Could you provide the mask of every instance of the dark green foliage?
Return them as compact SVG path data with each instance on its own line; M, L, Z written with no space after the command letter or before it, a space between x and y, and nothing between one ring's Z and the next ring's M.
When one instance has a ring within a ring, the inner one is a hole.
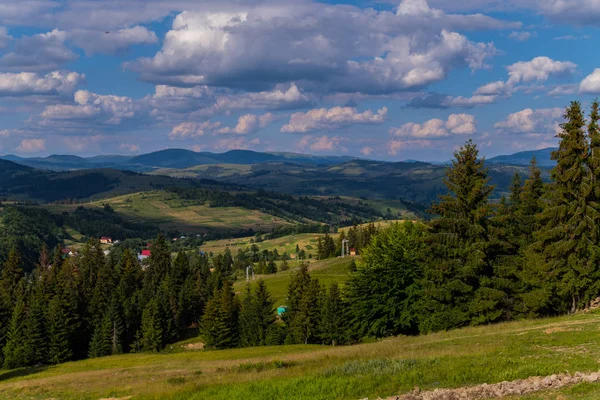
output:
M244 347L251 346L263 346L269 344L269 335L275 320L274 304L263 280L259 280L255 291L251 290L248 284L241 304L239 317L240 345ZM275 340L271 337L271 341Z
M419 259L423 233L421 228L407 222L403 224L395 224L377 234L370 245L363 250L363 256L356 273L352 274L346 286L347 307L352 319L353 332L361 336L383 337L400 334L413 334L418 332L419 313L416 305L420 298L420 281L422 277L421 265Z
M319 336L320 316L323 296L322 289L318 281L310 277L307 264L302 263L299 270L292 278L288 287L288 311L283 315L283 319L287 326L288 330L286 342L290 344L294 343L305 344L318 342Z
M6 344L3 348L4 364L4 369L10 369L27 366L28 362L28 337L26 329L27 311L25 301L25 286L23 281L21 280L16 292L16 301L8 327Z
M143 312L142 317L141 333L142 335L142 349L145 351L155 352L161 350L165 343L165 326L166 322L159 303L156 299L152 299L147 304Z
M423 284L424 296L422 303L423 318L421 324L421 330L426 331L444 330L470 324L487 323L499 320L503 316L499 304L504 297L504 292L493 287L493 239L490 234L489 221L491 210L488 200L493 188L488 184L489 180L483 160L478 159L478 151L475 145L470 141L455 153L452 167L447 170L446 184L450 193L440 197L440 202L433 205L431 211L441 217L431 221L429 235L427 239L427 258L424 264Z
M347 317L348 313L347 306L343 300L337 283L333 283L327 292L323 306L321 318L321 324L320 328L321 338L324 344L330 344L334 346L339 344L343 344L347 342L348 330L348 324Z
M239 339L239 327L238 323L239 305L233 291L232 285L228 282L224 282L223 287L214 293L213 297L209 300L202 320L202 335L205 340L206 346L210 348L223 348L236 347Z

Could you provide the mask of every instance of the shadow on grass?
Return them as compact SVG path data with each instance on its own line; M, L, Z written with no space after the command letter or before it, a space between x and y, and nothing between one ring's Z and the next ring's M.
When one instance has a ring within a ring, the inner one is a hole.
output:
M45 371L49 367L45 366L41 366L37 367L30 367L17 369L4 372L0 372L0 382L15 378L23 377L41 372Z

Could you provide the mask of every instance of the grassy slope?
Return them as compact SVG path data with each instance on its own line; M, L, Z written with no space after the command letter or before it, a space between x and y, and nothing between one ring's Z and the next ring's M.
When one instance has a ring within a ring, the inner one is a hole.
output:
M75 362L56 366L0 372L0 398L21 399L91 399L132 396L136 399L225 399L229 400L276 399L344 399L373 398L407 392L418 386L423 389L464 386L487 382L491 383L553 373L597 370L600 357L600 313L589 313L543 320L525 321L464 329L418 337L400 337L350 347L304 346L287 346L214 351L179 352L162 354L134 354ZM526 398L596 399L600 394L600 384L583 384L553 393L539 393ZM286 368L274 368L274 360L284 361Z
M84 207L101 207L107 203L116 211L135 221L143 221L156 224L163 230L178 230L185 233L196 233L212 231L234 231L251 228L256 230L261 229L267 231L276 226L286 225L288 223L280 218L263 213L238 207L232 207L212 208L207 205L195 205L179 198L175 194L162 191L152 191L119 196L85 204ZM67 210L73 210L79 205L46 205L51 211L60 212Z
M314 261L309 264L309 270L312 277L317 278L322 285L329 286L334 282L343 285L348 278L349 266L351 259L349 258L341 259L340 257L321 261ZM257 275L256 280L260 279L264 280L269 291L272 296L276 306L285 305L285 300L287 291L287 287L293 273L297 271L297 262L292 260L290 263L290 270L271 275ZM234 288L238 294L242 293L246 284L245 280L243 281L238 281L234 284Z
M304 233L302 234L290 235L258 243L254 243L259 247L260 251L265 250L273 251L276 248L281 255L285 252L289 254L295 253L295 249L297 244L308 253L316 255L318 238L324 236L324 234L310 233ZM223 253L229 247L234 256L240 248L250 247L253 243L250 242L255 237L243 237L245 238L226 239L206 242L202 247L203 251L215 254ZM400 221L379 221L374 223L378 228L383 228L395 222L402 222ZM340 231L346 231L350 228L340 228ZM334 240L339 235L333 234ZM367 224L359 225L360 228Z

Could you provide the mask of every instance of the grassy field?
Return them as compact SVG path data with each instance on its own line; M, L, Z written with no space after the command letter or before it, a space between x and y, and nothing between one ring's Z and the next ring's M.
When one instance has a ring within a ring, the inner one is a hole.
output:
M151 191L114 197L84 204L83 207L101 207L105 204L110 204L115 211L135 221L142 221L157 224L162 230L177 230L185 234L218 231L233 231L252 228L252 229L268 231L277 226L288 225L286 221L271 215L238 207L232 207L212 208L207 205L197 205L192 202L181 199L176 194L163 191ZM80 205L64 205L60 204L44 206L54 212L71 211Z
M217 399L235 400L272 399L316 400L374 398L410 392L416 385L424 390L461 387L483 383L493 383L535 376L547 376L555 373L598 370L600 357L600 313L588 313L542 320L524 321L469 328L417 337L398 337L349 347L305 346L301 345L212 351L181 351L181 346L172 346L171 353L123 355L68 363L62 365L0 372L0 399L92 399L132 397L136 399ZM600 395L600 384L580 384L553 392L541 392L521 398L534 399L597 399Z
M334 282L343 285L348 278L351 258L335 258L319 261L312 261L309 265L309 270L312 277L317 278L322 285L329 286ZM298 270L297 261L293 260L289 262L291 268L287 271L282 271L272 275L256 275L256 280L263 279L277 306L281 305L285 305L285 299L287 292L287 287L292 275ZM234 288L238 295L242 293L246 284L245 280L234 283ZM251 283L255 284L255 280Z
M324 236L324 234L310 233L285 236L280 238L268 240L258 243L253 243L254 237L250 237L231 239L226 239L214 241L208 241L202 245L202 250L209 253L220 254L224 252L229 247L233 255L237 254L238 249L249 247L253 244L257 245L261 251L265 249L271 251L277 249L280 254L286 253L291 254L295 254L296 245L305 250L307 254L311 254L316 255L318 238ZM384 228L395 222L403 222L401 221L379 221L374 224L379 228ZM345 227L338 231L346 231L350 228ZM337 238L338 234L332 234L333 238ZM358 227L363 227L367 224L363 224Z

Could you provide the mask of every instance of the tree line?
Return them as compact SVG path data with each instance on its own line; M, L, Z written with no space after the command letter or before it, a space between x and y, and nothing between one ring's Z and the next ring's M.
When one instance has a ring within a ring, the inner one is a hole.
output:
M435 217L426 223L399 222L377 232L368 227L369 239L360 250L361 257L344 287L323 287L304 264L291 276L286 299L287 311L279 318L275 316L274 304L263 281L236 296L232 284L236 272L246 265L228 252L212 257L181 253L172 261L168 242L160 235L152 245L152 255L143 269L129 250L104 256L97 242L89 242L78 257L63 259L59 246L51 257L45 249L34 272L24 275L17 250L12 250L0 273L0 344L5 368L127 352L158 351L198 326L207 347L219 348L289 343L345 344L355 342L366 336L379 337L402 334L416 334L517 319L564 314L584 308L600 294L600 183L600 115L598 102L594 102L587 120L579 102L574 102L565 110L565 121L561 126L559 149L551 154L556 163L550 182L544 183L534 158L525 181L515 174L509 195L496 202L489 199L494 187L490 185L487 170L476 146L470 141L454 153L453 165L447 169L445 183L448 190L429 210ZM248 251L247 259L274 259L274 254ZM331 236L323 246L332 249Z

